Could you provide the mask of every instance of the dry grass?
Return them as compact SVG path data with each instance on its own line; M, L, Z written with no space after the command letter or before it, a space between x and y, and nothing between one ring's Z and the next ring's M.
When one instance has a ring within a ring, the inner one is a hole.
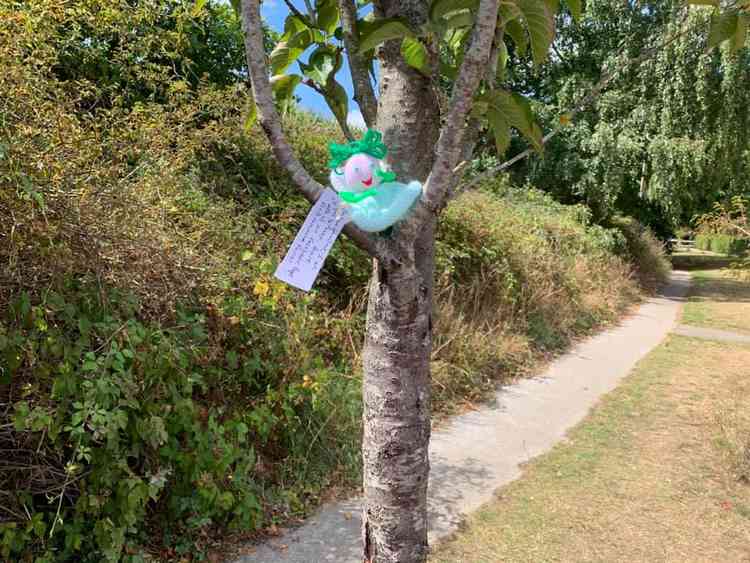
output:
M682 318L683 323L693 325L728 330L745 333L750 333L750 283L736 278L729 270L704 270L692 272L693 284L689 297L689 301L684 308Z
M717 443L724 458L731 480L750 485L750 412L747 407L750 403L750 378L744 377L733 384L734 395L721 402L715 410L715 422L717 430Z
M735 422L746 415L738 398L747 397L747 366L750 362L750 348L674 337L647 357L619 389L606 397L589 418L570 433L569 440L528 465L524 477L498 492L498 499L470 518L467 529L432 555L433 562L571 561L750 561L750 487L739 479L735 463L741 442L744 430ZM701 362L695 362L697 346L701 351Z
M600 231L587 227L574 206L562 206L532 190L509 190L501 196L478 192L462 195L450 205L441 223L438 243L435 338L433 356L434 405L439 414L456 412L486 396L499 383L526 375L563 350L573 341L615 320L642 295L630 264L614 255Z

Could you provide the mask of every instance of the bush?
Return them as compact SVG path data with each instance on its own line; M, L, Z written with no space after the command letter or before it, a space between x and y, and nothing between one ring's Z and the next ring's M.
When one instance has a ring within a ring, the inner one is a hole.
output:
M656 238L651 231L633 218L625 217L617 217L612 220L612 226L621 232L625 241L625 246L620 252L628 261L634 265L635 271L642 285L647 288L654 289L668 280L671 265L665 252L663 243Z
M687 240L691 240L695 237L695 233L693 229L689 227L678 227L675 232L675 236L679 239Z
M746 253L750 246L750 242L746 239L738 238L725 234L704 234L696 235L696 248L721 254L740 256Z
M589 213L585 207L560 205L538 190L503 187L493 193L470 193L459 197L449 205L440 223L437 258L437 318L433 372L435 402L438 409L449 411L492 390L496 383L529 372L538 361L567 346L571 340L615 319L640 294L631 276L631 266L613 254L622 243L620 233L587 224Z

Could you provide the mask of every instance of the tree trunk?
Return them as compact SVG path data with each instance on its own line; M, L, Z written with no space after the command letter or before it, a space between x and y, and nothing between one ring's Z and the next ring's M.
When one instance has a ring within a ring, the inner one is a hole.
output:
M420 247L420 259L408 264L388 264L376 261L370 287L367 332L364 354L364 438L363 449L365 498L364 529L365 561L376 563L413 563L426 561L427 551L427 513L426 496L429 470L428 449L430 430L430 371L433 255L432 229L423 239L429 248Z
M364 432L363 455L365 497L363 519L364 560L369 563L422 563L427 558L427 489L429 468L428 449L430 433L430 371L435 221L429 221L420 232L397 225L390 239L383 242L388 259L375 260L370 286L366 342L364 350ZM388 160L401 181L425 180L431 169L440 126L440 114L431 82L405 63L400 54L400 41L386 43L380 50L380 86L378 124L389 150ZM416 28L425 21L428 3L417 0L382 0L374 5L382 17L407 17Z

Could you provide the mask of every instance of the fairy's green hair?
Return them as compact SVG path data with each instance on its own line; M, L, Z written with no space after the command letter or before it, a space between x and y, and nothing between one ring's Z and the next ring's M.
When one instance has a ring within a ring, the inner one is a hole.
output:
M354 155L360 153L367 154L378 159L383 159L387 153L387 148L382 141L382 134L374 130L368 129L364 136L361 140L343 144L329 143L329 149L331 157L328 164L330 169L336 169L347 160Z

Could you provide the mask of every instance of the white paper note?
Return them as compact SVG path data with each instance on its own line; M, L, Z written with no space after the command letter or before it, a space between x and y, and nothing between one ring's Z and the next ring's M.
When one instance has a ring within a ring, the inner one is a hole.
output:
M302 290L309 291L318 275L320 270L334 243L343 228L349 220L346 212L337 214L340 202L337 193L327 188L323 192L312 208L283 260L279 265L275 273L276 278Z

